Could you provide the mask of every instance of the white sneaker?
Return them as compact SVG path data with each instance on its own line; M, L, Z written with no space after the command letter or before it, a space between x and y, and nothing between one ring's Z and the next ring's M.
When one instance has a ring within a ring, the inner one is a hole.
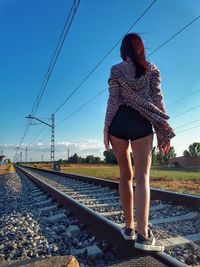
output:
M123 227L122 229L121 227L121 231L120 229L122 236L123 234L123 236L125 240L135 240L135 229L131 228L130 228Z
M146 238L142 235L138 233L137 232L137 237L135 241L135 248L136 248L147 251L155 251L160 252L164 251L164 247L160 241L156 240L151 230L149 228L148 231L148 238Z

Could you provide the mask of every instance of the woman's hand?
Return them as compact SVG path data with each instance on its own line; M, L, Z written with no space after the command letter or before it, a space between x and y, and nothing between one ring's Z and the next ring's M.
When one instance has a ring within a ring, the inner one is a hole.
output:
M161 152L164 157L166 154L169 150L171 146L170 141L164 146L166 147L161 148Z
M108 130L108 129L105 125L104 130L104 141L105 149L108 150L110 149L109 143L110 141Z

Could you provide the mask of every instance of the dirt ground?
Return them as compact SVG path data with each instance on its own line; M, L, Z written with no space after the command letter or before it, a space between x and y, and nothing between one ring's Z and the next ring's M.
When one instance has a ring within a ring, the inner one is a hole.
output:
M190 181L180 181L176 180L172 181L164 181L160 180L158 181L151 181L151 187L161 188L166 190L169 189L177 192L188 193L196 195L200 195L200 185L198 182Z
M6 165L0 165L0 175L5 174L7 172L8 166Z

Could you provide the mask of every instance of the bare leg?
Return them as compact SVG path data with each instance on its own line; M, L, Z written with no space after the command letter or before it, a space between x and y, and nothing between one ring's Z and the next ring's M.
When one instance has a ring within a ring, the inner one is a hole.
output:
M134 208L133 201L134 201L133 196L133 186L132 182L133 178L133 171L131 163L130 153L128 148L129 146L129 141L127 140L121 139L114 136L110 135L110 141L117 160L120 170L120 175L119 190L120 198L125 218L126 227L134 228L134 211L133 206Z
M137 228L138 232L146 237L148 237L148 230L147 232L148 226L149 214L150 196L150 192L149 179L151 163L151 157L152 145L153 135L151 134L146 137L133 141L131 141L132 150L134 159L135 170L136 188L135 194L136 208L136 214Z

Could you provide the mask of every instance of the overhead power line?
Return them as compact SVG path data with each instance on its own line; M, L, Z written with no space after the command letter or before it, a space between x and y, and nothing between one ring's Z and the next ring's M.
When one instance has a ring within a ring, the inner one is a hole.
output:
M148 57L152 55L152 54L156 52L173 39L177 36L187 28L200 18L200 16L198 16L180 30L173 35L167 40L163 43L151 53L148 56ZM56 125L59 125L71 117L94 100L101 94L105 91L107 90L107 88L103 90L91 99L89 100L83 105L77 109L72 113L65 118ZM77 88L72 92L75 93L81 86L89 77L96 69L101 63L100 64L101 60L91 71ZM118 44L122 39L123 37L115 44L112 49L110 49L108 53L104 56L103 61L111 52ZM72 95L71 95L56 109L55 113L63 106ZM181 115L191 111L198 107L193 107L193 108L189 110L175 116L174 118ZM155 2L155 0L148 8L144 13L143 11L143 15L150 9ZM135 24L133 24L129 30L130 31ZM184 98L180 98L182 99L177 100L177 102L182 100ZM140 20L142 15L138 18L137 22L138 22L139 18ZM191 94L198 92L196 91Z
M80 2L80 0L74 0L68 16L61 34L56 47L53 54L52 58L47 71L43 80L42 85L37 96L32 108L31 113L32 117L35 114L38 108L41 101L43 95L47 86L49 80L58 58L61 50L63 46L65 40L71 26L72 22L74 18ZM21 145L27 134L30 127L30 126L31 121L27 123L24 133L18 147L20 148ZM15 156L16 158L17 156L18 150L17 149Z
M190 93L190 94L187 95L175 101L169 105L168 104L168 108L176 104L189 97L195 94L200 92L200 89L199 89L195 91Z
M32 145L35 141L41 134L44 130L45 128L46 130L46 126L44 126L39 133L28 145L28 146ZM46 122L49 123L50 119Z
M61 108L72 96L85 82L99 66L107 57L119 43L120 43L124 36L123 37L122 36L118 42L117 40L117 42L99 62L89 73L85 78L76 88L62 103L62 104L58 106L54 113L57 113ZM187 28L200 18L200 16L198 16L174 34L167 40L163 43L147 56L148 57L149 57L155 53L168 43L177 36L181 33ZM129 29L126 33L127 34L136 24L144 15L153 5L157 1L154 1L142 14L137 20Z
M54 114L56 114L64 105L74 94L88 79L95 71L100 65L110 54L121 41L126 34L139 22L146 13L150 10L157 0L154 0L148 7L139 17L131 26L128 30L114 45L105 55L92 69L88 74L76 88L72 92L58 107L55 111Z
M95 96L91 99L87 101L87 102L72 113L67 117L65 118L56 125L57 126L61 124L63 122L71 117L78 112L83 108L94 100L99 96L106 90L107 90L107 88L101 91Z
M196 120L188 123L186 123L175 128L176 129L184 127L197 122L200 122L200 120Z
M83 108L88 105L88 104L94 100L104 92L108 89L107 88L101 91L95 96L89 100L87 102L77 109L72 113L65 118L57 124L55 125L56 127L63 123L63 122L71 117L81 110ZM49 130L40 140L41 141L49 134ZM32 144L39 136L43 130L42 128L42 130L37 137L30 143Z
M166 41L157 48L150 54L149 53L148 57L159 50L159 49L165 45L176 36L179 34L185 29L197 20L200 16L198 16L198 17L194 19L180 30ZM65 120L69 118L80 110L84 107L91 102L96 99L96 98L99 94L97 94L95 98L94 96L93 98L86 103L76 110L70 115L65 118L60 122L57 124L60 124L65 121ZM179 116L183 114L179 114L172 118L176 118L174 117ZM102 92L107 90L108 89L104 89ZM189 110L190 111L185 111L187 112L191 111ZM183 115L185 113L184 111ZM64 102L63 103L64 105Z
M31 115L32 113L33 117L37 110L43 95L45 91L49 80L58 58L70 28L74 18L80 2L80 0L74 0L69 14L66 21L60 37L55 50L54 52L50 63L44 79L38 95L37 98L35 106L36 106L34 110L33 108Z
M196 18L192 20L192 21L182 28L177 32L170 38L162 44L152 52L148 55L148 57L153 55L153 54L159 50L169 42L182 32L187 28L190 26L196 21L200 18L200 16L197 16Z
M187 110L172 117L171 119L173 119L187 113L194 110L198 108L200 108L200 105L196 105L198 106L192 107L192 108Z
M24 132L21 140L17 148L14 158L17 158L18 152L21 146L21 145L23 142L28 132L30 125L30 124L31 123L27 122L25 127L25 131Z
M189 128L186 129L178 132L175 133L178 134L179 134L186 131L194 129L200 127L200 125L196 126Z
M64 102L55 110L54 114L56 114L61 108L72 96L86 81L99 66L109 55L119 43L120 43L124 36L125 35L138 23L141 19L149 10L155 3L158 0L154 0L148 7L139 17L131 26L127 31L115 44L106 54L96 65L88 74L84 79L78 86L70 95L70 96L66 98ZM93 99L88 101L87 103L82 106L72 114L69 116L71 116L76 113L85 106L98 97L99 93L98 95L93 98ZM62 122L67 119L66 117ZM105 88L104 92L106 90ZM36 138L37 140L37 137Z
M45 139L48 134L50 134L50 130L49 129L46 133L39 141L40 142L44 139Z
M55 126L57 126L64 122L64 121L68 119L74 115L94 100L100 95L108 89L106 87L105 89L101 91L95 96L89 100L84 104L77 109L72 113L66 117ZM171 118L172 119L176 118L177 117L192 111L198 108L200 108L200 105L196 106L183 112L176 115ZM180 128L196 122L200 121L200 120L198 120L191 122L175 128Z

